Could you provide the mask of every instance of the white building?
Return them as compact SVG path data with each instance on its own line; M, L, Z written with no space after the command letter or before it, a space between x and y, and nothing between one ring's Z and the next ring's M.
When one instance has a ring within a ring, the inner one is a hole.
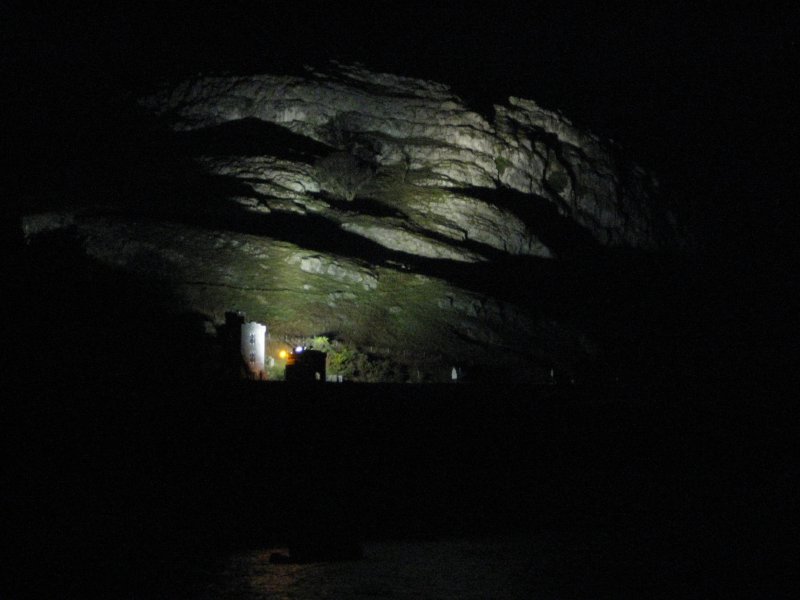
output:
M248 377L254 379L259 380L266 379L265 362L267 331L267 326L256 322L247 322L241 324L241 354L248 371Z

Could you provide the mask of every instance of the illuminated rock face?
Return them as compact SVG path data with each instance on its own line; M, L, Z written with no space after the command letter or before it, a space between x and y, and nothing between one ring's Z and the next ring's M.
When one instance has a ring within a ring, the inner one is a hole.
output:
M563 256L592 256L606 246L652 249L678 242L669 214L655 202L656 182L647 172L619 159L617 149L527 100L512 98L489 119L471 110L445 85L340 67L326 73L311 72L305 77L201 77L140 100L141 105L158 117L158 143L141 134L142 167L123 165L127 180L140 191L119 190L94 204L25 215L22 226L28 241L57 230L74 231L90 259L169 286L175 309L200 315L213 330L233 308L268 326L272 339L287 342L323 335L404 366L404 380L449 380L454 364L468 373L548 382L553 369L570 377L598 362L598 342L583 333L593 329L586 320L610 302L562 276ZM360 169L369 169L352 202L327 192L318 171L321 159L346 151ZM257 348L252 376L263 374L264 354Z
M548 256L550 252L537 237L536 223L512 224L508 214L488 214L498 207L466 206L456 190L469 190L482 199L491 198L491 192L507 189L549 204L557 213L584 229L600 244L654 249L677 241L671 214L656 202L658 183L650 173L620 158L620 148L576 128L564 115L540 108L533 101L511 97L506 105L495 105L492 119L473 111L445 85L341 66L325 72L310 71L306 77L259 75L248 77L199 77L140 100L142 105L155 113L169 116L175 131L196 131L248 119L275 124L336 150L347 150L387 172L402 171L408 191L364 189L365 196L393 196L395 205L410 209L404 197L420 191L438 191L434 220L422 228L451 227L469 238L510 253ZM245 181L265 197L266 204L281 211L287 197L302 205L319 189L309 164L251 159L223 163L207 156L203 162L212 173L227 174L253 167L256 177ZM374 240L375 228L351 224L350 230L370 232ZM495 240L499 235L507 240L511 232L511 242L504 247ZM390 243L398 245L396 230Z
M448 280L446 271L439 276L421 273L422 266L389 260L376 264L339 254L308 249L273 237L146 219L136 219L124 214L99 216L87 213L33 214L22 221L32 244L40 233L67 227L78 235L87 257L141 279L169 285L173 310L200 314L211 326L225 323L225 313L235 308L269 327L270 340L300 340L323 334L402 366L405 381L448 379L454 363L473 373L479 368L482 378L499 369L516 371L522 378L530 378L530 365L554 364L570 372L578 361L586 361L593 352L584 336L568 327L533 316L525 308ZM249 366L252 351L256 354L250 376L258 379L263 368L262 333L242 329L240 345L243 361ZM492 263L478 263L478 268L493 270ZM250 341L250 333L255 333L255 350Z

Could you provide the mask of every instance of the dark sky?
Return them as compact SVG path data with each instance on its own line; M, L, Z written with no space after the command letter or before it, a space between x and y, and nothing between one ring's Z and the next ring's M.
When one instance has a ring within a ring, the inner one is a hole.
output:
M33 4L5 24L4 66L18 83L17 98L35 128L56 127L56 121L82 122L121 91L141 89L162 77L180 77L204 71L289 72L306 63L320 65L331 59L362 62L372 68L444 81L480 109L511 94L532 98L546 107L560 109L577 123L620 142L639 162L655 170L674 193L683 214L713 244L758 243L780 235L786 181L796 178L798 168L780 159L788 153L790 138L785 135L797 98L798 37L794 14L754 4L744 9L719 2L697 2L688 10L652 6L648 3L596 3L591 7L552 2L482 3L472 9L462 2L410 2L314 3L229 3L215 7L161 3L148 7L122 4L101 8L88 2L76 9Z

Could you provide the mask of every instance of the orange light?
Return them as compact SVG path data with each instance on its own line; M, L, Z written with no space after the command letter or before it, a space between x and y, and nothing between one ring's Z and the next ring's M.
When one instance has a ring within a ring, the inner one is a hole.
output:
M280 349L279 356L282 359L286 359L288 355L287 351L285 350L281 350Z

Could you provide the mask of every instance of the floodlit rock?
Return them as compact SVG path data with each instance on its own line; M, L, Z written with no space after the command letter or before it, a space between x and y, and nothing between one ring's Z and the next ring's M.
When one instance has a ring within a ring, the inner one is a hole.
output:
M412 197L408 204L411 218L417 225L455 239L469 240L481 243L512 255L528 255L550 258L552 253L525 225L522 221L509 211L483 201L456 194L444 192L440 194L418 194Z
M577 128L562 114L540 108L534 101L511 97L507 104L497 105L491 120L472 110L445 85L337 65L325 72L310 70L305 77L258 75L246 77L199 77L141 99L142 105L155 113L169 115L176 130L193 130L245 119L256 119L278 125L330 147L332 152L346 151L378 167L397 167L416 174L415 185L440 188L507 188L546 199L563 215L585 229L603 245L655 248L675 243L678 237L669 211L658 203L658 184L653 175L621 158L622 153L614 144ZM316 193L320 182L310 182L306 168L272 162L267 168L268 174L252 184L267 195ZM523 252L527 242L516 242L508 252ZM548 252L533 243L531 253L545 256ZM361 188L358 192L368 197L369 191Z
M362 285L365 290L371 290L378 287L378 280L376 275L367 269L345 264L341 261L322 255L313 255L293 254L285 261L292 265L298 265L303 272L325 276L340 282L355 283Z
M533 101L511 97L508 106L495 106L498 135L507 143L500 157L499 179L502 183L518 191L549 197L565 215L590 231L599 242L604 244L651 248L659 246L659 228L670 230L669 212L657 205L658 183L654 176L635 165L621 159L619 149L611 142L603 142L596 136L578 129L563 115L540 108Z
M198 158L198 163L204 166L209 172L219 175L231 177L237 180L248 183L253 190L266 198L301 198L308 194L318 193L320 189L312 167L303 163L277 159L272 157L218 157L204 156Z
M462 262L478 262L486 259L475 253L427 237L398 225L373 219L360 219L357 221L345 222L340 226L346 231L356 233L389 249L427 258L444 259Z
M22 232L25 239L29 239L38 234L50 231L59 230L74 225L74 215L69 212L45 212L25 216L21 223Z
M604 245L652 250L681 243L675 220L659 203L657 182L650 173L625 160L617 146L578 129L560 113L544 110L531 101L512 97L489 117L474 111L445 85L338 65L324 72L309 70L305 76L198 77L141 98L140 104L155 117L158 140L146 138L129 152L141 160L124 165L126 182L143 182L132 193L109 186L107 196L81 206L73 197L63 210L44 210L25 215L21 227L29 243L56 231L70 231L90 259L169 289L174 308L202 315L207 322L221 324L226 312L234 308L269 326L274 339L299 340L324 334L349 345L352 372L391 373L392 381L448 379L453 364L465 365L485 377L507 376L542 382L552 368L571 375L594 363L599 347L585 333L610 298L583 297L582 278L596 277L590 268L582 273L569 258L600 255Z

